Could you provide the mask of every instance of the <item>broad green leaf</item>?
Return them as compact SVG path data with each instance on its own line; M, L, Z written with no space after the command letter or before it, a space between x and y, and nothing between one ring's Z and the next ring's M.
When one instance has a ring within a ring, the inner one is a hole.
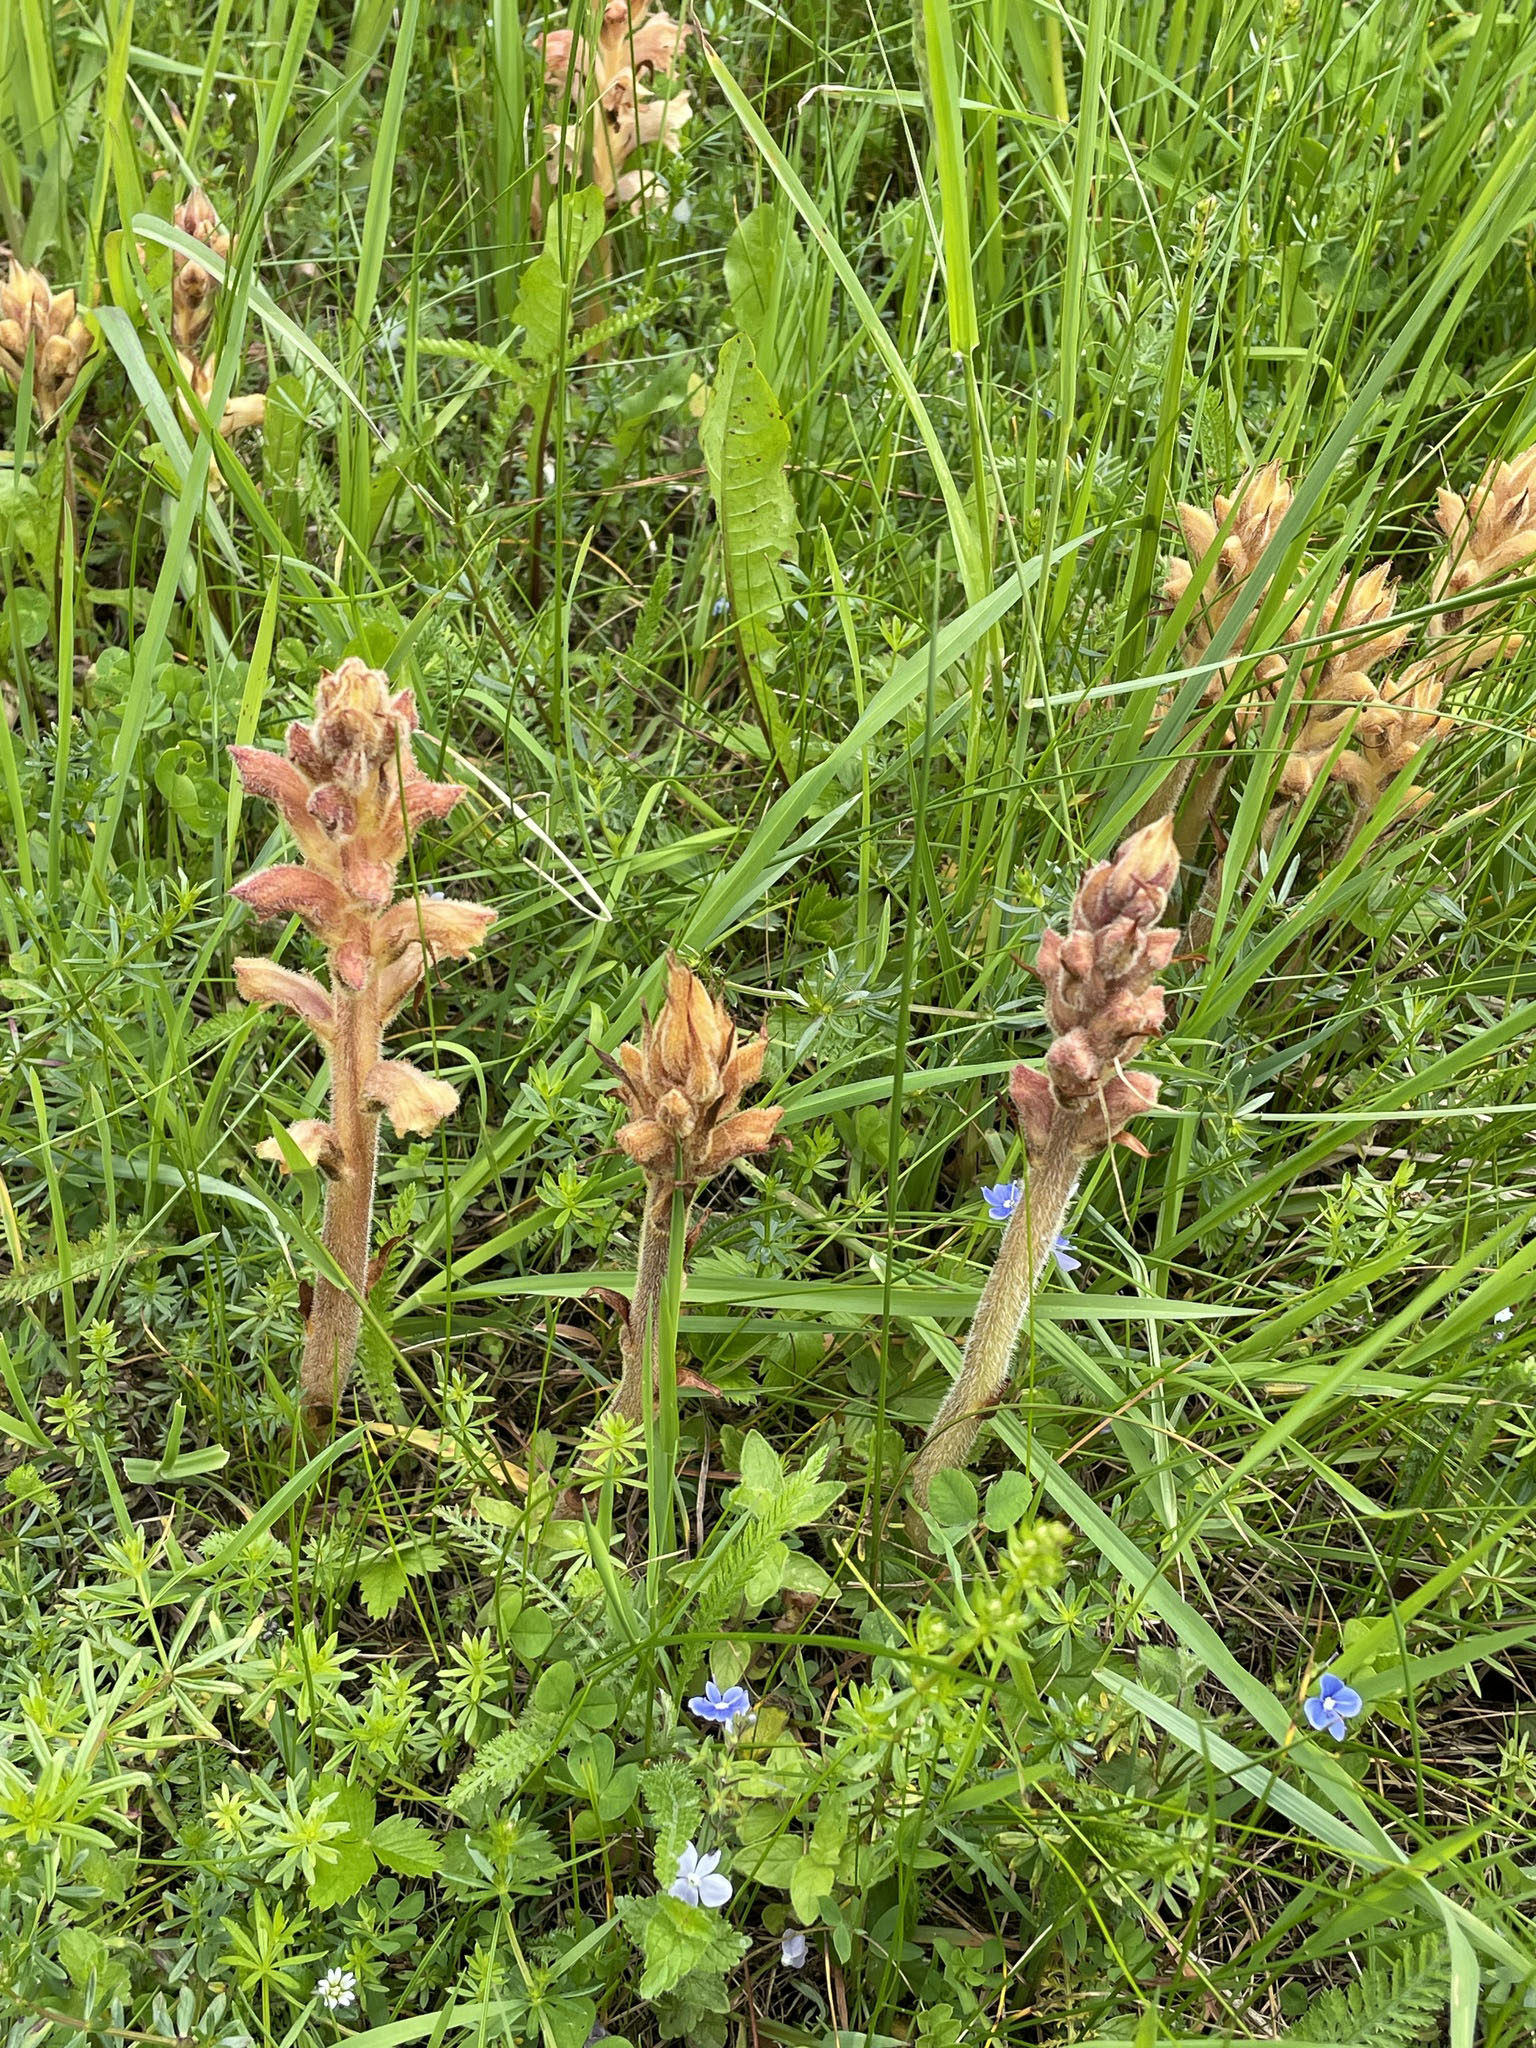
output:
M426 1575L441 1568L446 1559L439 1545L424 1541L401 1545L367 1555L360 1560L357 1569L357 1583L363 1606L372 1619L384 1619L394 1610L405 1593L409 1577Z
M1013 1469L1001 1474L988 1489L982 1517L989 1531L997 1533L1014 1526L1029 1511L1033 1498L1033 1490L1023 1474Z
M331 1795L325 1819L346 1823L346 1832L331 1840L332 1859L319 1865L307 1892L312 1906L321 1911L352 1898L374 1877L377 1865L370 1839L374 1826L375 1799L365 1788L351 1785L333 1776L317 1780L316 1793Z
M724 271L734 325L751 341L762 373L772 386L778 377L777 336L785 322L786 311L794 307L807 270L807 255L796 231L793 213L785 201L777 199L758 205L737 224L724 257Z
M967 1474L956 1470L949 1470L936 1475L930 1491L928 1509L935 1521L943 1528L968 1530L974 1527L980 1509L976 1487Z
M388 1868L406 1877L424 1877L432 1875L441 1865L441 1852L437 1841L422 1823L407 1816L392 1814L375 1824L369 1839L373 1851Z
M513 318L523 330L521 353L529 363L552 363L565 345L576 278L603 231L605 202L594 186L573 193L551 209L541 252L529 262L521 278Z
M711 1951L717 1926L714 1914L664 1892L656 1903L658 1907L645 1932L646 1968L639 1988L642 1999L653 1999L675 1987Z
M781 616L790 589L783 564L795 552L798 523L784 468L790 437L778 400L757 365L752 341L743 333L723 345L698 433L720 526L725 574L735 626L745 660L764 675L771 673L780 646L772 628Z

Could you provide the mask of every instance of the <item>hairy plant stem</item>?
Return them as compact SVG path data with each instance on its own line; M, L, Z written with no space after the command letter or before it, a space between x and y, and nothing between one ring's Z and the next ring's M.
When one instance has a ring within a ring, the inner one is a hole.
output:
M637 1424L643 1421L645 1405L645 1374L647 1357L654 1359L660 1306L668 1272L674 1174L660 1171L646 1173L646 1190L638 1248L636 1281L627 1318L621 1330L622 1375L609 1412Z
M926 1504L932 1482L941 1470L964 1468L983 1419L996 1402L1010 1375L1027 1310L1080 1178L1083 1163L1073 1147L1075 1117L1064 1110L1057 1115L1049 1142L1028 1165L1024 1197L1008 1224L973 1319L958 1376L942 1404L912 1471L913 1495L920 1506Z
M339 1170L327 1187L322 1243L350 1285L341 1288L322 1275L316 1281L306 1331L300 1378L300 1404L307 1423L322 1423L333 1412L345 1388L359 1340L370 1253L378 1140L379 1114L364 1107L364 1081L381 1058L381 1023L376 978L371 971L361 991L348 988L333 965L331 980L336 1025L331 1050L332 1128L342 1156Z
M1198 852L1230 772L1233 756L1223 748L1189 783L1187 796L1175 826L1176 841L1182 860L1192 860Z
M1132 832L1141 830L1177 809L1195 768L1195 756L1189 755L1177 761L1170 776L1159 785L1137 814L1130 828Z

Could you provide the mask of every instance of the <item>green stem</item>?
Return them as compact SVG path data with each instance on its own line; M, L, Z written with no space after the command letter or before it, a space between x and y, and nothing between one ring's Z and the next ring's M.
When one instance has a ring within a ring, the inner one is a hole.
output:
M1058 1109L1048 1145L1029 1165L1024 1197L1008 1225L973 1319L957 1378L940 1407L912 1470L912 1494L920 1507L926 1504L933 1480L941 1471L966 1467L981 1423L1007 1383L1027 1311L1079 1180L1083 1164L1071 1144L1077 1117Z

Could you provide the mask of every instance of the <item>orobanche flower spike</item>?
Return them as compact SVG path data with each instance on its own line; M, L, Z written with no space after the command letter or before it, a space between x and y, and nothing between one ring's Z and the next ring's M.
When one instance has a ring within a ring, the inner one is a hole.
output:
M63 406L95 344L87 324L77 311L74 291L53 292L42 273L11 259L8 279L0 288L0 370L15 390L21 387L29 341L33 344L33 397L41 424L48 426Z
M313 723L290 725L285 756L239 745L230 750L248 793L273 804L293 835L303 862L260 870L237 884L232 893L263 918L298 916L328 949L330 986L266 958L240 958L233 963L238 989L248 1002L285 1007L309 1026L331 1059L331 1118L300 1120L287 1133L293 1148L328 1180L323 1240L349 1284L343 1289L322 1276L315 1283L308 1317L300 1383L300 1406L311 1423L330 1416L346 1384L361 1328L361 1301L367 1290L379 1117L386 1114L398 1134L428 1134L457 1107L457 1092L409 1063L382 1057L381 1033L434 961L476 951L496 917L491 909L468 902L413 898L394 903L396 870L421 823L445 818L466 792L462 785L431 781L418 769L410 737L418 726L413 695L354 657L319 679ZM284 1146L269 1138L257 1150L286 1169Z
M726 1008L681 961L669 957L667 999L655 1021L646 1020L639 1045L624 1043L615 1059L597 1048L599 1057L618 1082L618 1092L630 1114L615 1140L642 1170L646 1185L633 1301L606 1296L621 1312L622 1379L612 1409L629 1421L640 1421L644 1411L644 1362L666 1273L672 1197L677 1188L690 1197L698 1185L737 1159L764 1151L773 1143L782 1108L740 1109L742 1093L760 1079L767 1047L766 1034L742 1041Z
M609 0L601 15L595 40L567 29L551 29L539 40L546 84L578 119L572 124L548 125L549 151L544 176L550 187L557 187L562 170L578 180L590 151L590 172L610 211L624 206L636 212L665 197L665 185L652 173L626 166L634 152L654 143L675 155L692 110L688 92L676 89L666 96L653 90L656 78L670 75L691 28L641 0Z
M1044 984L1046 1016L1054 1034L1042 1071L1022 1064L1013 1070L1009 1092L1026 1144L1028 1170L976 1311L956 1381L940 1408L913 1468L913 1494L921 1507L938 1472L966 1465L979 1427L1009 1378L1025 1318L1042 1271L1060 1245L1064 1220L1085 1163L1116 1141L1140 1149L1125 1127L1131 1118L1156 1106L1156 1078L1128 1067L1164 1022L1164 992L1156 983L1178 946L1178 931L1158 926L1180 866L1170 818L1164 817L1127 838L1114 859L1091 868L1077 891L1066 938L1048 929L1041 942L1035 968Z
M206 409L210 403L217 370L217 356L204 351L210 335L220 283L205 264L179 250L173 253L172 332L178 363L189 388ZM229 260L232 239L221 226L214 208L202 190L194 186L187 199L174 210L174 224L221 261ZM267 394L232 395L215 426L219 438L228 441L238 432L264 424ZM178 406L189 426L196 426L195 416L184 395L178 395Z

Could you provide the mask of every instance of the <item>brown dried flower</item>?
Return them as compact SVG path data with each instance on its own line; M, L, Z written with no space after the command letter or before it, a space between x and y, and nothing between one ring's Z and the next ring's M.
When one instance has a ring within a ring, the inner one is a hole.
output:
M648 1173L691 1188L738 1158L767 1149L782 1115L782 1108L738 1109L743 1092L760 1078L767 1046L766 1033L741 1043L729 1012L679 960L668 958L668 996L655 1022L645 1021L639 1046L625 1042L615 1060L599 1054L619 1082L618 1092L631 1113L615 1142Z
M1163 591L1170 604L1177 604L1198 579L1200 586L1196 609L1186 630L1181 655L1186 666L1198 667L1292 503L1292 489L1278 465L1269 463L1244 480L1231 498L1218 495L1214 500L1214 516L1197 507L1181 503L1176 511L1190 557L1170 559ZM1247 644L1252 615L1239 632L1229 662L1209 678L1201 697L1204 704L1213 705L1223 696ZM1274 650L1262 656L1252 668L1253 684L1261 691L1285 674L1286 658ZM1233 513L1237 507L1232 529L1218 547L1219 531ZM1283 637L1293 639L1296 627L1288 621Z
M238 432L264 424L266 408L266 394L231 395L215 428L222 439L229 440ZM211 401L217 368L217 357L211 356L200 362L184 351L178 351L178 362L189 386L206 411ZM191 427L196 427L196 418L189 404L178 393L178 401L183 417Z
M1383 705L1380 686L1367 673L1372 666L1399 651L1410 629L1389 624L1396 597L1387 565L1379 565L1353 581L1346 577L1336 588L1323 612L1322 631L1329 635L1361 635L1314 667L1303 717L1280 776L1279 795L1286 802L1301 803L1331 760L1334 778L1350 786L1352 769L1342 765L1352 757L1334 750L1349 731L1365 746L1394 719Z
M65 402L95 344L89 329L77 312L75 292L68 290L54 294L40 271L28 268L12 257L7 281L0 288L0 369L13 388L20 390L29 340L34 343L33 394L41 424L50 425Z
M1509 576L1536 556L1536 449L1535 445L1508 462L1491 463L1469 501L1445 488L1438 495L1437 518L1449 546L1432 582L1432 599L1469 595ZM1479 606L1465 605L1438 613L1429 624L1430 639L1458 634Z
M548 31L539 44L547 85L568 101L577 118L571 123L546 126L550 147L545 179L556 185L563 173L580 177L590 150L591 174L611 210L620 205L638 209L660 192L660 182L640 169L625 170L629 158L642 146L658 143L674 155L693 108L686 90L660 95L652 89L657 75L670 75L690 28L643 0L613 0L605 7L595 42L568 29Z

